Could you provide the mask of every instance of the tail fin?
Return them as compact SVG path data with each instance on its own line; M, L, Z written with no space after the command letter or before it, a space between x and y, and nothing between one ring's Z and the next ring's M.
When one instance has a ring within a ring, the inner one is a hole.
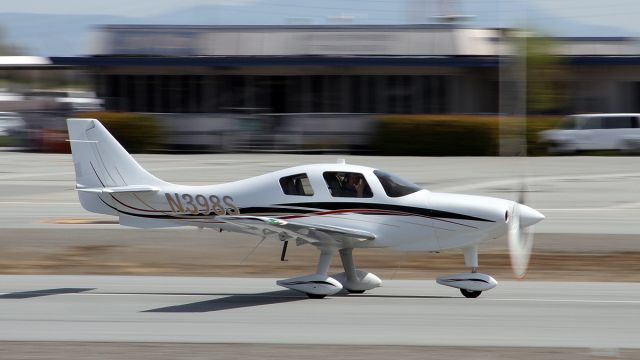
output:
M108 188L138 185L159 186L167 183L152 175L139 165L97 119L67 119L67 123L76 176L76 185L77 189L96 188ZM79 192L81 204L87 210L100 213L118 215L114 210L104 205L97 194L85 192Z

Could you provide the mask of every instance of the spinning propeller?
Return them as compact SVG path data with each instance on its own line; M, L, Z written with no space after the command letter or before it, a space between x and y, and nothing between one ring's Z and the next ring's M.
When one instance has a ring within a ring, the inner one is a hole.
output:
M533 244L533 233L534 235L533 225L546 218L541 213L525 204L526 200L525 198L526 186L522 186L519 193L518 201L514 203L507 219L509 249L512 267L515 277L521 279L526 275L528 265Z

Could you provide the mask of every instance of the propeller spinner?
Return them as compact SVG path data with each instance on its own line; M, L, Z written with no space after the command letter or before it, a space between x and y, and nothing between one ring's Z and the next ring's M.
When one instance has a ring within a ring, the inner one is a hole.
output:
M507 220L508 228L508 239L510 256L513 272L516 278L522 279L526 274L533 244L533 225L543 220L546 217L536 210L528 206L524 205L524 195L522 189L519 198L519 202L514 202L511 214Z

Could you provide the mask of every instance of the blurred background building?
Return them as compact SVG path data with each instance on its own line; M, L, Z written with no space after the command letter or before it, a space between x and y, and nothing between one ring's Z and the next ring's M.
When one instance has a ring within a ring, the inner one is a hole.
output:
M34 63L33 57L16 59L13 64L0 63L2 69L48 68L53 69L82 69L91 75L93 88L108 110L165 113L213 113L235 108L253 109L271 113L396 113L411 114L434 113L498 113L498 89L500 57L513 51L503 46L505 29L475 29L443 24L439 25L391 26L180 26L124 25L99 27L93 56L43 58ZM566 66L566 86L571 99L561 110L568 112L640 112L640 42L634 38L614 37L554 38L555 45L551 50Z
M149 25L101 25L96 28L89 55L48 57L16 56L0 57L0 71L3 75L3 92L0 111L20 113L31 128L65 128L61 120L73 113L101 110L150 114L161 121L168 134L166 144L169 148L213 151L333 149L367 149L376 125L374 117L384 114L492 114L511 113L514 107L504 107L505 99L518 90L508 85L519 81L535 84L545 78L554 86L527 89L528 96L537 95L543 106L526 105L524 112L558 115L585 112L640 112L640 41L630 37L545 37L547 42L537 48L520 44L516 29L463 27L459 15L443 15L440 23L427 25L235 25L213 26ZM513 70L515 55L524 53L528 68L521 79ZM538 44L536 35L526 35L530 44Z
M96 39L93 57L51 58L53 65L86 69L92 74L97 96L105 100L106 109L120 111L208 113L223 112L231 108L253 109L271 113L393 113L412 114L435 113L497 113L500 58L514 51L505 46L504 29L477 29L445 24L438 25L266 26L101 26ZM554 38L556 45L550 50L566 64L566 84L570 99L560 110L566 112L640 112L640 42L634 38L614 37L585 37L581 38Z
M223 112L231 108L259 109L263 113L395 113L497 112L497 52L492 41L496 39L496 30L453 28L449 26L249 26L206 27L148 26L106 26L101 28L96 57L67 59L66 65L77 65L90 68L95 77L97 94L106 100L106 108L116 110L155 112Z

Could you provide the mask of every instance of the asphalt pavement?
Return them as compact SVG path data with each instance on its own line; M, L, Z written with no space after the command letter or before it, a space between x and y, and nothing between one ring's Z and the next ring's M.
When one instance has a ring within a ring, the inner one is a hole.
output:
M432 281L386 281L382 287L360 295L341 295L313 301L298 293L276 287L275 279L171 277L54 276L0 276L0 341L184 342L205 343L374 345L434 346L570 347L602 349L638 348L640 339L640 284L621 283L557 282L503 282L477 299L463 298L457 290L439 285Z
M0 349L16 356L44 351L42 358L74 357L67 349L75 348L67 344L92 344L86 358L96 354L95 349L133 349L131 353L151 342L163 345L167 352L153 358L162 358L173 351L169 344L224 344L230 358L251 350L256 357L288 358L284 354L291 350L289 359L307 355L309 348L321 354L355 354L357 348L363 359L388 358L389 353L421 359L426 348L443 358L549 358L551 353L563 358L636 358L640 342L640 283L544 281L505 282L477 299L462 298L457 290L436 285L432 280L385 280L384 286L362 295L340 295L322 300L309 300L302 295L278 288L273 278L0 275ZM170 182L199 185L227 182L305 163L334 162L345 157L347 162L376 167L395 173L432 191L458 192L514 199L525 183L527 202L548 217L537 228L536 250L575 252L575 254L640 251L640 157L462 158L342 156L343 155L203 154L203 155L134 155L147 170ZM86 212L79 206L74 189L73 163L69 154L29 154L0 151L0 244L6 256L57 250L48 257L26 260L49 269L62 263L81 265L87 258L131 270L123 259L104 249L117 249L129 240L136 240L136 251L155 250L154 254L164 254L154 262L166 265L176 260L159 249L179 246L179 241L195 246L179 256L187 256L201 245L211 246L224 243L234 244L229 250L245 266L245 254L254 244L236 234L217 234L214 245L208 243L210 235L193 229L169 229L163 238L161 230L143 231L123 228L113 222L117 219ZM494 250L504 247L503 239L485 245ZM207 359L208 351L220 351L199 347ZM366 352L378 349L377 355Z

